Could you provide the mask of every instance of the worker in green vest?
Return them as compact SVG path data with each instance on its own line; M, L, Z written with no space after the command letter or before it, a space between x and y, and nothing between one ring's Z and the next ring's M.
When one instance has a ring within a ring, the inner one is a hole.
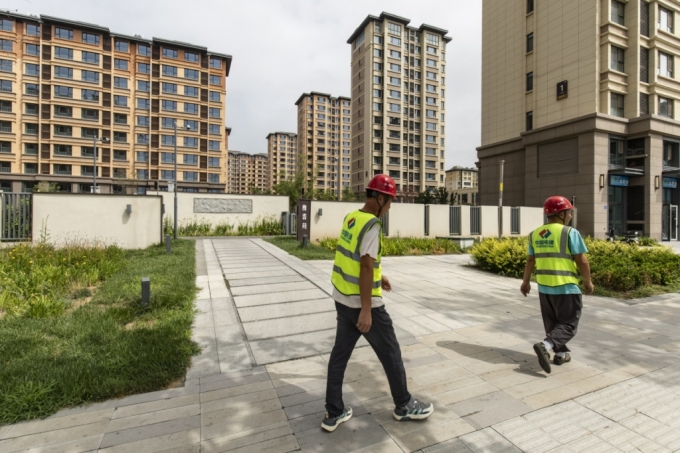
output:
M338 244L332 273L333 297L337 314L337 326L335 343L329 358L326 397L326 414L321 426L325 431L333 432L340 424L352 418L352 408L343 404L342 389L345 370L357 341L363 335L375 352L386 373L395 407L393 417L399 421L428 418L434 411L433 405L415 399L408 391L405 370L400 349L390 317L385 309L382 297L382 290L391 291L390 281L381 273L381 253L382 225L379 218L387 213L396 194L396 186L392 178L382 173L373 177L366 188L367 199L364 207L345 216Z
M548 223L536 229L529 235L528 256L520 291L526 297L530 291L530 279L534 268L538 285L540 305L546 336L544 341L536 343L533 347L541 367L547 373L551 373L550 352L554 352L553 364L560 365L572 360L566 345L576 334L583 306L578 275L580 270L586 294L591 295L594 289L591 279L589 263L585 255L588 251L579 232L574 228L568 226L573 214L573 206L565 197L554 196L547 199L544 204L544 212L548 219Z

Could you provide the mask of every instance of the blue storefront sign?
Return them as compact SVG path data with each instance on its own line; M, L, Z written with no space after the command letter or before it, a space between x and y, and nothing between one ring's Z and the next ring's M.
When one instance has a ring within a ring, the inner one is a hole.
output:
M614 175L610 175L610 186L628 187L629 183L629 178L626 176Z
M676 178L672 178L664 177L663 180L663 188L667 188L676 189L677 187L677 180Z

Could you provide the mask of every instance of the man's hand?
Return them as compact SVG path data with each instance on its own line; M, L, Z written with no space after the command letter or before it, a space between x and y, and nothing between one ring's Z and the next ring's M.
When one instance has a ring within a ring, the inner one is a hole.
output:
M526 297L530 292L531 288L530 283L529 281L523 281L520 288L521 293Z
M388 279L384 275L380 278L382 278L382 284L381 282L382 289L389 292L390 290L391 292L391 285Z
M585 294L588 295L592 295L594 291L594 285L591 280L586 282L584 282Z
M357 327L362 333L367 333L370 329L372 324L372 320L371 309L366 309L362 308L360 312L358 320Z

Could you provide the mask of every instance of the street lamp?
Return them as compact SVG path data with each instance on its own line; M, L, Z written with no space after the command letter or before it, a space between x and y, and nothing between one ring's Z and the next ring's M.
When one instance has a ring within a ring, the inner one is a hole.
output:
M174 239L177 239L178 235L178 199L177 195L178 191L178 187L177 152L177 122L175 119L173 123L174 135L174 196ZM187 130L191 129L189 125L185 125L183 129Z
M94 151L93 154L94 169L93 180L93 187L92 191L95 195L97 192L97 142L98 140L104 143L109 143L110 139L107 137L100 138L95 135L93 138Z

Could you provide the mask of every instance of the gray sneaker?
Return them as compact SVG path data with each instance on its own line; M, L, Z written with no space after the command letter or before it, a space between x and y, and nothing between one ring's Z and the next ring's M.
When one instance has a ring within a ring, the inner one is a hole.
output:
M571 361L571 358L569 353L565 353L565 357L560 357L559 355L555 355L553 359L553 363L558 366Z
M396 408L393 413L394 420L402 421L426 419L434 412L434 408L433 404L420 401L412 397L411 400L405 406Z
M550 355L547 351L543 342L539 342L534 345L533 348L537 356L540 365L543 370L547 373L551 373L550 359Z
M322 421L321 428L329 432L333 432L340 424L347 421L352 418L353 413L352 408L347 406L342 414L336 417L329 417L329 414L326 412L324 420Z

